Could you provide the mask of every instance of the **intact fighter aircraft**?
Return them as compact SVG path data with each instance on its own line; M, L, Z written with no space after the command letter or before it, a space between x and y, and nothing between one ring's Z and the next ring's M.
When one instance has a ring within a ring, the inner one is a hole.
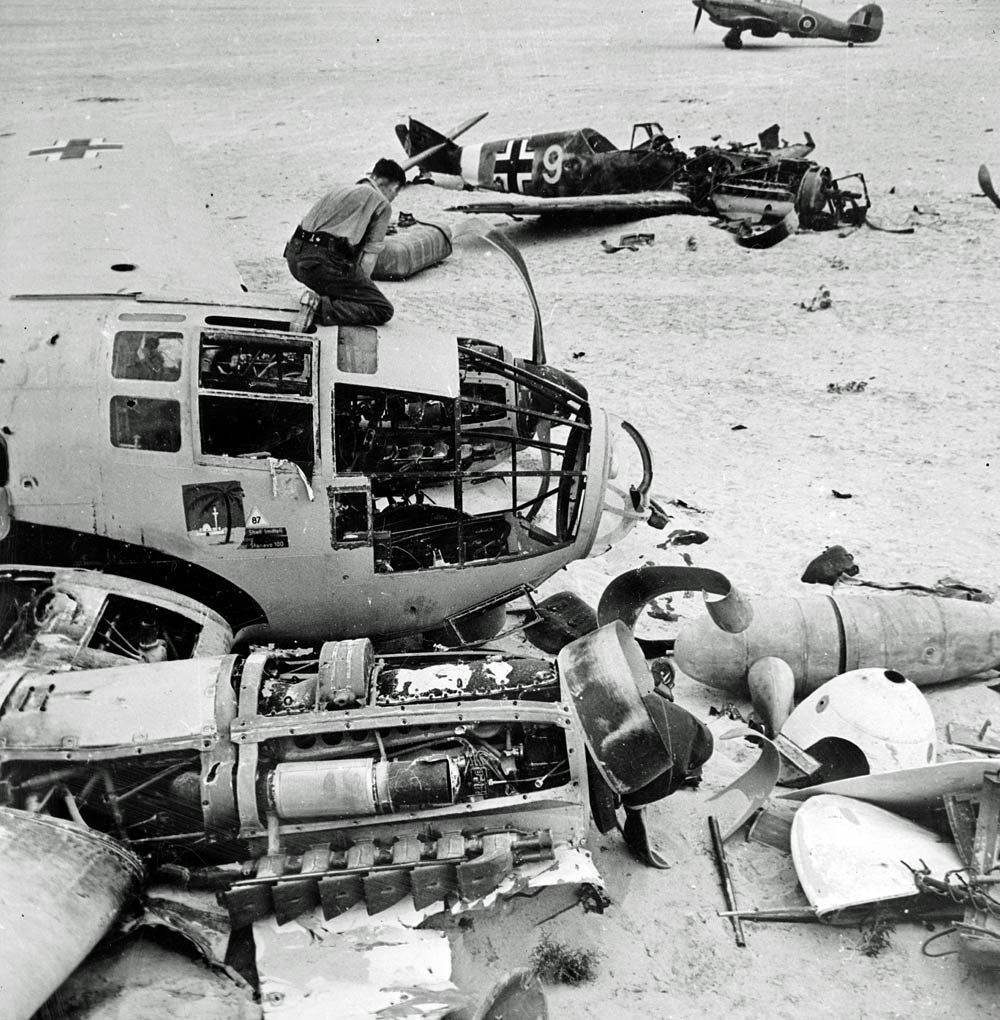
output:
M679 212L717 216L735 223L774 223L792 214L804 229L827 229L843 223L861 223L870 204L864 179L859 173L835 179L830 170L806 158L815 146L807 132L805 142L791 145L782 141L776 124L759 133L758 145L701 146L689 154L676 149L658 122L634 124L629 149L617 149L602 133L586 128L509 138L464 147L412 117L407 124L398 125L395 131L408 155L430 182L491 193L447 208L468 213L504 213L515 216L556 216L606 214L645 216ZM840 185L850 179L849 189Z
M816 12L790 0L692 0L697 9L693 28L697 30L703 13L708 15L710 22L729 29L722 42L729 49L740 49L743 45L742 32L750 32L754 37L771 38L782 32L793 38L821 38L847 43L850 47L857 43L874 43L880 36L883 24L883 11L878 4L865 4L844 21Z
M453 645L494 635L502 624L504 607L574 559L598 552L643 516L652 476L649 451L635 427L608 416L570 375L546 363L540 315L523 259L501 235L486 237L513 258L535 308L534 339L522 356L489 339L468 339L459 305L422 322L407 313L385 327L322 327L295 297L249 293L184 176L185 164L163 134L71 119L14 130L0 139L4 200L0 214L0 319L6 339L0 359L0 554L4 561L99 569L192 595L223 616L239 642L401 636L431 631L439 641Z

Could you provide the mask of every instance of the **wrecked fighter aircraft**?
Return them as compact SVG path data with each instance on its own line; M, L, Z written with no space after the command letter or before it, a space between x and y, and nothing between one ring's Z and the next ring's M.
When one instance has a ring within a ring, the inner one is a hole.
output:
M881 6L872 3L863 5L845 21L811 10L791 0L692 0L696 8L694 31L698 28L702 15L706 13L712 23L729 29L723 39L723 44L730 49L739 49L743 47L742 33L747 32L758 38L773 38L781 32L793 38L820 38L846 43L850 46L876 42L881 35L884 18Z
M158 586L88 570L11 565L0 568L0 670L21 667L35 671L100 668L137 662L154 662L226 654L232 645L232 631L220 616L198 602Z
M548 882L600 882L584 847L592 813L602 832L615 826L619 807L626 810L625 837L640 856L648 852L642 808L692 780L712 751L711 734L696 718L657 690L641 652L622 623L613 623L565 647L557 662L486 652L376 655L368 638L328 642L319 651L267 649L251 653L53 673L16 668L0 672L0 838L21 850L10 855L0 882L9 918L23 918L30 940L9 926L2 966L12 975L31 972L23 953L53 961L46 990L33 980L16 1017L27 1017L92 947L94 933L70 939L57 921L67 889L65 853L78 854L82 837L100 863L89 891L107 925L146 874L184 873L184 882L217 889L235 931L272 916L280 925L314 909L330 920L360 904L373 915L406 899L417 909L459 909L532 887L532 876L545 871ZM37 847L29 888L15 869ZM21 896L31 897L32 911L18 909Z
M701 146L688 153L676 149L658 122L635 123L629 149L620 149L599 132L586 128L509 138L464 147L412 117L395 129L403 146L429 182L500 193L447 207L465 213L505 213L515 216L560 216L609 214L647 216L683 212L716 216L735 223L778 223L793 210L802 229L829 229L843 223L861 224L870 202L862 174L834 178L830 170L806 158L815 146L807 133L805 143L790 145L779 140L777 124L760 133L758 145Z
M491 637L502 624L505 604L578 557L601 550L643 515L652 472L649 451L636 429L606 414L575 379L546 361L540 315L523 259L505 238L486 238L511 257L536 311L531 349L520 355L491 340L466 337L460 306L422 321L408 314L381 328L318 325L311 307L282 295L249 294L184 177L182 160L166 136L148 129L64 118L5 132L0 144L6 199L0 212L0 309L8 336L0 369L0 550L3 561L92 568L157 584L198 599L224 618L239 642L401 636L433 631L438 642L453 644Z

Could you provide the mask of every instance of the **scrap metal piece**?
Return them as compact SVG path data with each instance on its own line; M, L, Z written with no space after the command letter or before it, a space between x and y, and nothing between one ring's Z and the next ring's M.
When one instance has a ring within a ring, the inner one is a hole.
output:
M963 867L954 845L942 842L936 832L884 809L850 798L828 794L812 798L797 811L792 824L791 851L798 879L807 898L822 920L849 922L858 915L856 908L870 909L871 904L909 899L916 895L912 873L903 860L926 860L931 872L940 875Z
M603 592L597 608L597 621L600 626L619 620L632 630L646 605L658 596L671 592L699 590L703 592L710 623L728 633L740 633L752 623L753 611L745 597L719 572L703 568L673 566L665 567L648 565L625 572L613 579ZM662 643L646 641L637 637L639 645L647 655L663 654ZM710 600L709 595L718 596Z
M990 173L986 165L982 163L978 170L978 182L982 191L991 201L995 205L1000 209L1000 199L993 185Z
M625 821L622 827L622 834L628 847L645 863L651 867L662 870L669 869L670 864L650 839L645 820L645 808L630 808L626 806L625 811Z
M548 1020L547 1003L541 981L534 968L523 968L508 974L495 985L477 1009L471 1020Z
M993 758L976 758L936 763L932 765L844 779L786 792L781 795L785 799L796 801L806 800L822 794L836 794L866 802L906 816L921 816L930 808L940 806L941 797L978 791L982 784L984 774L997 770L997 760Z
M734 888L725 852L724 842L717 819L713 816L709 816L708 821L716 861L723 887L730 918L734 929L737 947L746 947L746 942L741 919L738 910Z
M67 821L0 806L0 914L6 926L16 919L16 937L5 937L0 958L0 987L3 999L3 1015L14 1020L29 1020L108 931L123 907L137 891L144 874L140 859L113 838Z
M782 736L822 763L824 778L837 779L857 775L881 773L930 764L936 759L936 725L930 706L920 689L895 670L870 668L855 670L842 674L821 685L798 705L781 727Z
M984 774L969 871L969 883L974 887L998 880L997 869L1000 865L1000 772ZM989 900L973 897L966 906L962 925L958 927L961 958L966 964L985 967L1000 967L1000 905L992 896Z
M617 620L573 642L559 653L558 665L592 758L603 779L617 794L630 797L629 806L636 807L669 794L697 771L712 752L711 733L691 713L653 692L653 677L638 645L623 623Z
M778 750L772 741L748 727L739 727L723 734L722 739L733 739L741 737L759 744L761 752L755 763L744 773L722 790L710 797L708 802L712 809L712 816L723 840L728 840L767 799L772 793L777 782L781 764Z
M790 855L791 820L771 810L763 809L758 812L749 829L747 836L748 840L766 845Z
M524 635L531 644L550 654L556 654L573 640L597 629L598 625L595 610L572 591L560 591L546 598L536 605L538 619L526 625Z
M777 734L794 710L795 679L790 666L782 659L772 656L765 656L754 663L749 669L747 681L752 705L764 728L765 735L771 739Z
M965 794L949 794L944 796L943 800L949 826L960 856L967 867L972 866L977 815L978 794L969 793Z
M985 754L1000 753L1000 736L990 734L992 723L988 718L979 728L955 723L947 723L946 728L946 738L949 743L960 745Z
M736 243L743 248L760 250L772 247L798 231L799 219L797 212L792 208L781 218L775 222L753 224L743 219L733 232Z

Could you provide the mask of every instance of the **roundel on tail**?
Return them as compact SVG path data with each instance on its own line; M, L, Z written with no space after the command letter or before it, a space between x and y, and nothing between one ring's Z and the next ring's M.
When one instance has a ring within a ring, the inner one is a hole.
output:
M803 15L798 21L798 28L801 33L810 33L815 30L817 23L815 17L808 15Z

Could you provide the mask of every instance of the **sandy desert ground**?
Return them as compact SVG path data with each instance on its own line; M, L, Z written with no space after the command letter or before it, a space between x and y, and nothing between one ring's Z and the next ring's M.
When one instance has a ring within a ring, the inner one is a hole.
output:
M932 584L946 575L996 595L1000 505L997 419L1000 211L978 193L976 169L984 161L1000 173L1000 124L995 111L1000 7L992 0L887 3L884 37L870 48L776 38L727 52L707 18L692 36L693 8L684 0L656 0L610 8L593 0L535 3L268 0L5 3L0 8L0 130L25 117L62 110L167 125L201 186L200 195L251 289L297 293L280 256L288 232L325 185L359 176L381 155L400 155L392 127L408 113L445 128L483 109L491 116L469 134L476 140L588 124L625 146L634 121L658 120L681 148L721 139L747 141L775 121L790 141L812 132L817 158L839 174L864 171L879 218L915 227L909 236L862 230L797 235L769 251L745 251L702 217L649 218L653 246L606 255L598 242L622 232L618 225L555 230L523 222L508 227L534 274L552 363L570 367L598 401L638 425L655 452L657 498L682 500L704 512L673 508L672 528L702 529L710 541L687 550L697 564L722 570L749 595L812 593L798 578L807 562L829 544L844 544L870 581ZM710 852L704 800L738 769L727 750L709 762L701 790L680 792L650 809L650 823L672 869L651 871L629 857L617 835L594 839L592 848L614 903L603 916L572 909L550 920L545 898L511 904L465 933L456 951L456 982L485 987L504 969L524 964L541 934L600 953L597 980L548 994L553 1020L735 1018L981 1018L997 1014L1000 976L921 954L924 928L901 924L878 957L864 956L856 928L749 924L745 949L734 944ZM252 1007L223 980L131 942L76 978L50 1014L84 1019L252 1016ZM504 262L458 244L450 261L405 283L386 285L400 318L438 310L446 330L529 345L531 318L521 286ZM761 907L803 902L788 855L736 838L730 852L741 904ZM659 547L667 533L644 528L615 550L552 579L541 593L571 588L592 602L617 572L642 563L680 563L680 549ZM947 721L979 723L997 712L996 694L977 680L931 690L943 758L961 754L943 741ZM439 214L454 194L417 187L401 194L396 209L457 223L458 214ZM725 698L681 677L677 700L704 717ZM852 0L816 0L816 7L842 18L854 10ZM832 306L811 313L804 308L822 284L830 290ZM830 392L851 382L866 382L862 391Z

